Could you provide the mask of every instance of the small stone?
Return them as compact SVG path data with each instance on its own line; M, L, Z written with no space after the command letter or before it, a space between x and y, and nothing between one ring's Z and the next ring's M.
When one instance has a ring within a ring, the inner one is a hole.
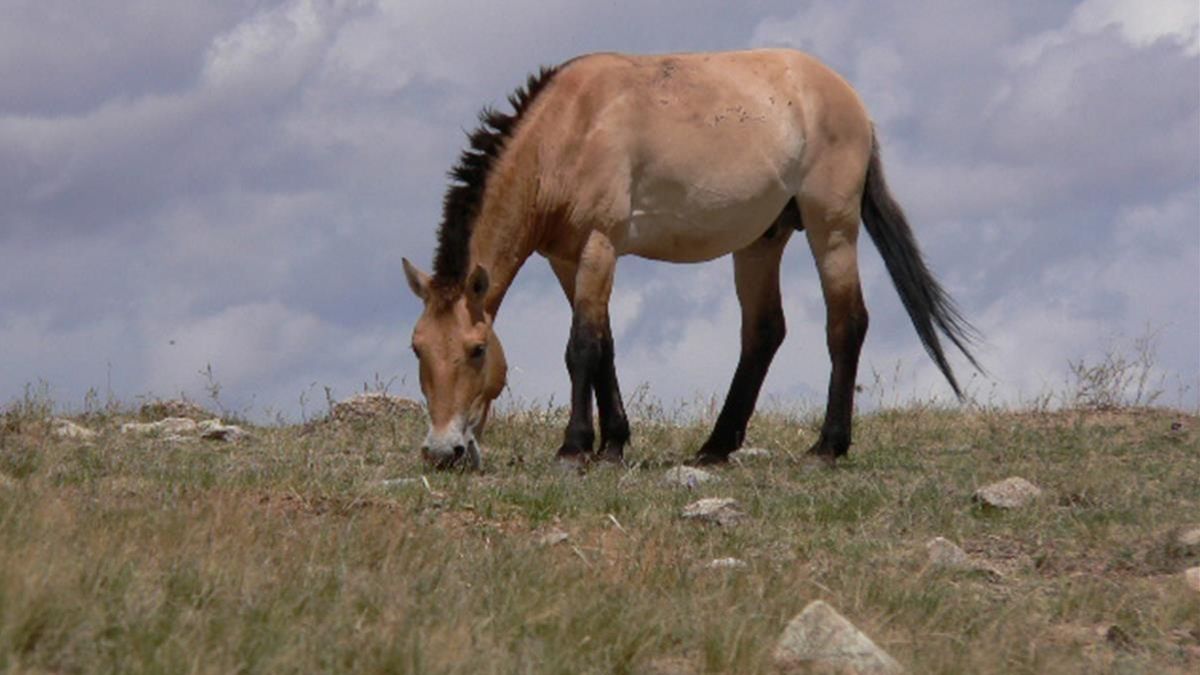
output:
M1027 505L1042 495L1042 490L1023 478L1014 476L979 488L974 494L974 500L988 506L1003 509L1013 509L1022 507Z
M130 433L142 435L178 435L188 433L194 433L198 427L197 423L190 418L176 417L169 417L153 423L138 423L134 422L123 424L120 429L122 433Z
M930 564L936 567L959 570L971 568L971 561L968 555L957 545L948 539L939 536L926 543Z
M169 417L153 423L159 432L170 435L176 435L195 432L198 427L197 422L189 418L181 417Z
M0 472L0 489L6 489L4 490L15 489L17 486L17 481L14 479Z
M1194 591L1200 593L1200 566L1187 569L1184 574L1185 580L1189 588Z
M236 425L225 425L218 419L211 419L201 422L198 426L201 438L208 440L235 441L248 434L240 427Z
M745 518L746 514L742 511L738 502L732 498L705 498L692 503L685 506L681 514L683 518L715 523L724 526L730 526Z
M710 560L705 566L708 569L722 569L737 570L746 569L749 567L748 563L740 559L731 557L721 558Z
M770 451L764 448L751 447L739 449L730 456L731 461L739 463L762 461L769 459L772 455Z
M977 573L987 577L990 581L1000 581L1004 575L987 563L974 559L955 543L943 537L935 537L926 544L930 565L943 570Z
M89 429L67 419L57 418L52 421L52 428L54 435L60 438L65 438L79 440L91 440L99 436L96 431Z
M1178 532L1175 537L1175 542L1183 555L1195 555L1200 554L1200 527L1191 527Z
M387 489L394 489L399 488L414 487L422 485L422 480L415 478L393 478L391 479L383 479L378 482L379 487Z
M549 528L540 535L538 539L538 545L542 547L550 547L566 541L570 535L566 532L557 528Z
M694 660L684 657L676 656L653 657L644 664L643 669L634 672L641 672L647 675L695 675L705 671Z
M663 482L672 485L690 489L694 489L705 483L716 482L720 480L717 476L698 468L683 466L678 466L670 469L664 474Z
M772 660L777 670L784 673L823 672L887 674L904 673L903 667L834 609L823 601L814 601L789 622L778 642L772 656Z

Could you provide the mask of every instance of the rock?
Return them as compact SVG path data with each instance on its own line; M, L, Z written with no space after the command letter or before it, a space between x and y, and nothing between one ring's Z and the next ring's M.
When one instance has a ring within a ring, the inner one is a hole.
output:
M904 672L903 667L824 601L815 601L809 605L787 625L774 650L772 660L777 670L787 673L816 672L891 674Z
M685 657L673 656L651 658L643 665L643 669L633 671L649 675L695 675L705 672L703 668L692 660Z
M770 458L772 453L768 449L753 447L739 449L730 456L730 460L734 462L741 463L766 460Z
M1182 556L1189 556L1200 555L1200 527L1190 527L1179 531L1175 534L1174 541L1176 547Z
M560 529L552 527L543 532L538 539L538 545L542 547L550 547L563 542L567 540L570 535L566 532Z
M378 392L371 392L359 394L334 405L330 415L334 421L343 423L352 422L362 422L411 414L422 414L423 406L419 403L410 399Z
M683 466L678 466L670 469L666 472L663 478L663 482L671 485L694 489L703 484L711 482L716 482L720 480L717 476L698 468Z
M1200 566L1190 568L1185 571L1184 576L1187 586L1194 591L1200 593Z
M972 562L967 554L959 546L947 539L939 536L929 541L926 546L929 556L929 561L931 565L942 568L960 570L971 568Z
M986 562L974 559L955 543L943 537L936 537L925 544L929 557L929 564L933 567L950 571L978 573L993 581L1000 581L1003 577L1002 573Z
M197 421L212 418L213 414L201 406L185 399L171 399L167 400L156 400L147 402L140 406L138 414L140 419L152 422L170 418L187 418Z
M731 557L710 560L705 566L708 569L724 569L735 570L746 569L750 566L743 560Z
M974 500L988 506L1003 509L1013 509L1025 506L1038 498L1042 495L1042 490L1023 478L1014 476L979 488L974 494Z
M394 489L399 488L414 487L422 485L422 481L417 478L394 478L392 479L383 479L378 482L378 486L385 489Z
M121 433L130 433L142 435L177 435L196 432L198 424L190 418L176 417L168 417L157 422L149 423L127 423L120 426Z
M724 526L730 526L747 517L736 500L732 498L705 498L692 503L685 506L681 514L683 518L715 523Z
M58 437L79 440L91 440L99 436L96 431L89 429L69 420L60 418L57 418L51 421L53 434Z
M236 425L227 425L223 423L218 419L210 419L199 423L198 427L201 438L207 440L235 441L247 435L245 431L240 427Z

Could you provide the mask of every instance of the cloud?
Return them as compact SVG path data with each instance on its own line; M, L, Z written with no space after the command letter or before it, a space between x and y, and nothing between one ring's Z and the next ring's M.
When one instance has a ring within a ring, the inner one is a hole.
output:
M65 401L79 401L88 387L114 387L118 395L204 393L200 370L211 362L230 406L273 407L295 417L298 397L315 383L346 393L378 377L415 396L407 337L419 308L401 279L399 257L428 260L449 168L480 105L499 102L532 68L591 50L659 51L788 44L813 51L855 83L880 127L888 176L937 272L990 339L984 357L1007 398L1060 377L1067 359L1098 353L1108 336L1160 326L1163 369L1189 377L1200 372L1197 306L1200 97L1195 3L1091 0L1075 4L1012 6L931 0L897 4L770 1L735 7L722 2L510 3L237 0L184 7L135 0L97 14L51 1L17 4L0 30L0 400L16 396L25 382L46 378ZM612 306L619 371L627 393L643 381L666 400L724 392L737 359L739 317L728 260L687 267L622 259ZM568 379L562 362L570 311L545 263L534 259L517 280L497 323L514 368L510 388L518 398L565 401ZM796 237L785 260L784 291L790 333L767 382L768 395L822 401L827 379L823 303L803 238ZM876 255L864 246L863 277L873 321L863 365L885 371L898 359L915 372L905 387L945 395L947 390L922 352Z

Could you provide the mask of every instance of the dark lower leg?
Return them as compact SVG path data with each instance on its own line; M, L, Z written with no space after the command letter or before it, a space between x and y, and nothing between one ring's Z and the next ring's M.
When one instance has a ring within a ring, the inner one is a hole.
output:
M576 315L573 321L565 358L571 382L571 409L570 418L564 434L564 441L557 454L561 458L566 457L576 459L585 457L592 452L595 434L592 421L592 396L594 364L600 355L599 342Z
M730 454L741 447L749 419L753 413L758 395L772 360L784 338L786 330L782 308L777 306L767 313L751 331L744 331L742 350L734 377L712 432L697 454L697 462L702 463L724 462Z
M619 388L615 367L615 355L610 327L607 324L604 328L601 350L601 355L594 381L600 426L600 457L606 460L619 462L623 460L624 448L630 437L630 429Z
M850 299L843 306L831 305L827 311L827 338L832 367L825 418L819 438L808 452L831 459L846 455L851 443L851 430L854 392L859 358L868 323L867 313L860 292L856 289Z

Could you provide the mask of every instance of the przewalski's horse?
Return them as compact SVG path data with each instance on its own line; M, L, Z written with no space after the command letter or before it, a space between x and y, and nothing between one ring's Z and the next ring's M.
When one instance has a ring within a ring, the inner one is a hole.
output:
M815 260L827 309L827 345L833 367L821 436L809 451L830 460L846 453L851 443L851 419L857 365L868 322L858 274L857 245L860 217L876 245L922 342L956 393L962 396L938 337L939 330L977 366L966 345L974 333L926 266L903 214L885 186L874 129L858 96L841 77L811 57L789 49L654 56L588 55L530 77L509 99L515 111L510 116L485 107L469 145L452 171L431 277L403 260L408 284L425 305L411 337L431 421L422 456L439 466L480 464L478 442L492 402L504 387L507 365L492 323L518 270L535 251L548 259L574 311L565 360L571 381L571 415L558 457L584 461L593 453L592 395L599 410L599 458L619 461L631 435L617 381L608 309L617 258L628 254L672 262L698 262L733 253L735 290L742 308L740 360L712 433L697 453L699 463L721 462L740 447L764 377L786 331L780 295L780 258L793 231L804 230Z

